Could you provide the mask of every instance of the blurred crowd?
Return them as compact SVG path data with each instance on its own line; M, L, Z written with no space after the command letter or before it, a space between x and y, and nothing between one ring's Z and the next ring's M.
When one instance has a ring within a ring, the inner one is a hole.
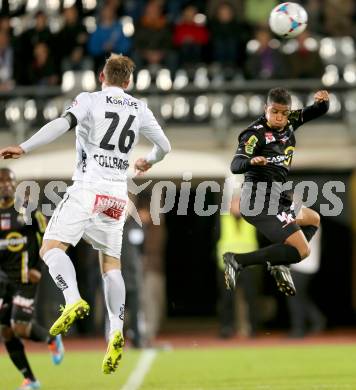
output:
M138 70L144 67L153 70L163 67L168 68L174 75L177 69L195 67L199 64L216 65L224 70L248 79L289 78L320 78L324 68L317 48L310 44L310 36L320 37L329 36L335 37L346 36L355 38L356 4L351 0L301 0L309 15L308 31L298 37L298 43L292 53L283 53L274 41L267 24L269 12L278 2L274 0L194 0L105 0L94 2L91 10L79 0L58 2L58 9L42 7L28 11L31 0L20 2L2 1L0 20L0 90L9 90L15 85L57 85L61 83L61 75L68 70L99 70L109 53L114 52L129 55L135 60Z

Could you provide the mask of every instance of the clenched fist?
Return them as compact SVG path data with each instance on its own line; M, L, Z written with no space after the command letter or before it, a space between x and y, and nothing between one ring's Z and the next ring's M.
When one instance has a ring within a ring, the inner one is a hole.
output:
M316 92L314 96L314 101L316 102L329 101L329 95L327 91L325 90L320 90Z

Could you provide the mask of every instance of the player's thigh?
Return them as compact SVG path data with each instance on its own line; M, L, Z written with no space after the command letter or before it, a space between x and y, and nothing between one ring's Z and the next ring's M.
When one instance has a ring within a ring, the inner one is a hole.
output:
M64 196L62 201L59 203L50 220L44 235L44 240L58 241L75 246L83 235L85 227L92 216L93 200L93 196L90 192L77 188L72 188L70 187Z
M269 215L266 211L257 216L243 216L245 220L251 224L271 242L274 243L282 243L290 236L301 229L296 223L295 220L290 219L282 220L276 215Z
M104 256L103 263L108 264L117 262L120 267L120 259L121 255L122 241L124 222L124 218L120 218L119 220L109 217L104 214L99 214L86 226L83 238L89 243Z
M320 223L320 218L319 214L315 211L311 209L306 207L302 207L299 212L297 216L297 221L298 225L303 226L313 225L314 226L319 227Z
M27 284L25 285L20 285L13 295L12 303L11 318L11 324L26 324L30 323L33 317L35 308L34 305L37 286L36 284Z

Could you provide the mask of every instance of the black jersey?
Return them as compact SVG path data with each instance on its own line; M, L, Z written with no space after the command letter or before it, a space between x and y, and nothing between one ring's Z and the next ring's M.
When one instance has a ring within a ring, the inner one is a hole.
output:
M245 181L260 182L285 182L292 162L296 141L294 133L301 125L326 113L328 109L328 102L319 102L299 110L292 111L288 118L288 124L281 130L270 128L264 115L251 124L240 134L238 146L237 150L231 165L231 169L233 173L245 173ZM254 166L250 164L250 160L256 156L262 156L267 158L268 164L264 166Z
M15 210L14 206L7 208L0 208L0 268L1 274L6 275L8 281L18 283L28 283L28 270L32 268L41 269L41 261L39 255L39 251L42 239L46 226L46 219L40 211L36 210L31 213L31 223L27 225L30 216L25 213L25 209L19 212Z

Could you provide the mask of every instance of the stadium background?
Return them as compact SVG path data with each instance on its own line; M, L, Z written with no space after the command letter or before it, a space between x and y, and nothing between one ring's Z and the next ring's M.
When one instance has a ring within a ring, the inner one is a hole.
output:
M315 279L313 295L327 318L329 329L354 325L356 302L356 257L355 253L356 215L355 142L356 94L355 29L356 7L354 1L302 1L309 14L308 32L299 40L284 41L270 35L266 23L269 11L278 3L272 0L200 1L99 1L13 0L1 2L0 31L0 141L3 146L22 140L48 121L57 117L81 90L93 91L98 88L97 75L106 56L112 51L132 56L137 65L130 93L147 100L171 140L173 150L163 163L156 165L138 184L149 180L173 180L179 189L184 172L192 172L192 199L197 185L204 180L217 180L221 185L229 174L229 165L236 146L237 135L248 123L262 112L266 92L274 86L285 86L292 91L294 108L308 103L316 89L327 89L331 94L330 112L316 123L305 125L297 134L297 149L291 178L298 180L315 180L320 186L329 179L345 182L346 192L340 195L345 207L339 216L322 218L323 230L321 268ZM195 215L190 201L188 216L176 216L175 208L166 215L166 243L164 249L166 316L162 329L178 329L185 320L189 320L189 326L200 326L202 318L214 328L216 320L217 288L214 231L217 216L201 217ZM15 170L19 180L37 180L42 188L52 179L69 182L74 164L74 135L67 134L59 140L19 161L1 163ZM49 324L54 317L60 298L46 275L40 290L38 316L43 323ZM98 295L95 299L100 302L100 280L94 261L86 262L88 248L83 245L78 252L81 283L91 286L84 294ZM288 323L284 299L274 290L270 276L266 275L265 291L276 303L276 313L265 326L269 329L286 330ZM103 330L103 311L98 304L91 323L78 326L72 334L97 335ZM148 151L149 145L142 140L130 161ZM210 192L206 196L210 204L219 204L220 194ZM232 12L232 19L219 11L221 4ZM107 29L116 37L112 41L105 38ZM41 190L41 202L48 203L46 197ZM97 49L102 44L106 49Z

